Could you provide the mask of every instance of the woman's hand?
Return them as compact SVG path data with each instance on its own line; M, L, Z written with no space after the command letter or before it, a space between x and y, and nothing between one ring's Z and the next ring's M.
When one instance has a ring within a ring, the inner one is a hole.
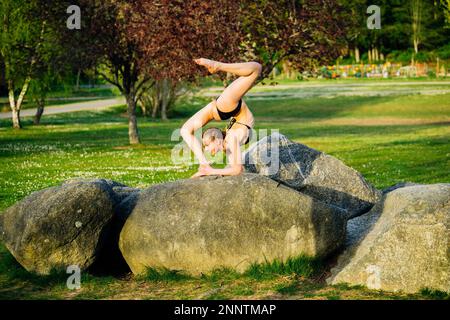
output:
M214 174L214 169L208 164L203 164L205 165L200 165L198 172L202 175L210 175Z
M203 175L204 174L199 173L201 172L196 172L195 174L190 177L193 178L197 178Z
M191 178L195 178L203 176L205 176L213 174L213 170L215 170L208 164L203 164L199 166L198 172L194 174Z

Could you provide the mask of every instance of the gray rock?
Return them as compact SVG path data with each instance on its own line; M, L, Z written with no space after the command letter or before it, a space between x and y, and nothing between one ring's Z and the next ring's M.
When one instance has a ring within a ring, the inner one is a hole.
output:
M112 180L100 178L92 178L77 177L69 179L68 179L62 182L61 185L63 185L75 183L97 183L106 184L109 188L120 187L127 187L127 186L121 183Z
M383 195L393 191L400 188L411 186L419 185L421 184L410 182L401 182L389 187L382 190Z
M140 191L141 190L137 188L127 187L116 186L112 188L116 196L117 203L119 204L124 200L130 197L131 196L133 197L137 195Z
M370 210L381 197L381 192L367 182L359 172L347 166L341 161L331 156L301 144L290 141L284 136L278 133L274 133L252 145L244 155L245 162L244 166L246 172L258 173L318 199L326 203L346 209L348 218L360 215Z
M344 247L347 248L361 241L370 231L378 220L381 214L380 210L372 210L367 213L357 217L348 220L347 224L347 228L346 239Z
M142 190L138 190L129 194L119 203L116 210L118 218L122 221L123 225L133 210L139 198L140 194Z
M77 178L72 178L62 182L62 185L70 184L75 183L99 183L104 184L111 190L114 197L115 203L119 204L121 201L131 194L139 191L139 189L126 186L127 185L112 180L100 178L93 178L75 177Z
M78 181L63 182L60 186L52 187L34 192L5 211L0 217L2 228L2 237L6 246L20 264L30 271L42 274L47 274L53 269L64 270L70 265L77 265L83 270L90 266L101 248L108 233L109 224L114 214L114 195L109 184L102 180L90 181Z
M135 206L120 235L119 248L134 274L143 274L147 267L165 267L171 269L184 270L192 274L198 274L222 266L232 267L239 271L244 270L252 262L259 262L303 254L315 257L325 257L340 247L345 239L345 231L346 219L344 210L324 203L258 174L245 173L239 176L230 176L224 177L210 176L155 185L140 192Z
M375 205L366 217L360 219L363 230L359 229L360 234L353 238L353 245L346 250L338 259L337 265L331 270L331 277L327 279L328 283L335 284L344 282L354 285L364 285L372 289L380 289L388 291L400 291L410 293L417 292L424 288L428 288L450 292L450 184L441 183L430 185L418 185L399 188L384 195L381 201Z

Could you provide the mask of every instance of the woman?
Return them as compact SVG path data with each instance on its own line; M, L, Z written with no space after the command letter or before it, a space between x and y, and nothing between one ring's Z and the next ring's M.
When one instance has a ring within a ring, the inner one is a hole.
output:
M193 60L198 64L207 68L211 74L220 71L228 72L240 76L236 80L231 83L222 93L219 97L215 99L191 117L182 127L180 132L183 138L198 159L200 164L198 172L191 177L193 178L205 175L238 175L243 172L240 145L247 144L250 138L251 130L254 124L254 117L247 105L242 98L252 86L261 73L262 69L262 65L256 62L236 63L224 63L207 59L202 58ZM210 128L203 133L202 138L202 143L206 150L214 155L220 150L226 151L227 161L227 166L223 169L215 169L210 166L202 150L202 146L194 136L194 132L205 125L212 120L226 120L231 119L225 132L217 128Z

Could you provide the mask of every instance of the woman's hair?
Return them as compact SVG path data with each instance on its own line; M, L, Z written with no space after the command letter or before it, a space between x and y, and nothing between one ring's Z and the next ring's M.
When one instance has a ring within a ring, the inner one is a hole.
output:
M217 139L225 139L226 133L225 131L215 127L211 127L204 131L202 135L202 142L204 138L205 139L208 139L210 143L211 142L215 141Z

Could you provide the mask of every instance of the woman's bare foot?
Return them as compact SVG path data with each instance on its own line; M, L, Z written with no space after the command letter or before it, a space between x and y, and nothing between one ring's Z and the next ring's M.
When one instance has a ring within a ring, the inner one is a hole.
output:
M194 59L195 63L196 63L199 65L206 67L210 73L215 73L219 70L220 66L220 62L218 62L213 60L202 58L198 58L200 59Z

